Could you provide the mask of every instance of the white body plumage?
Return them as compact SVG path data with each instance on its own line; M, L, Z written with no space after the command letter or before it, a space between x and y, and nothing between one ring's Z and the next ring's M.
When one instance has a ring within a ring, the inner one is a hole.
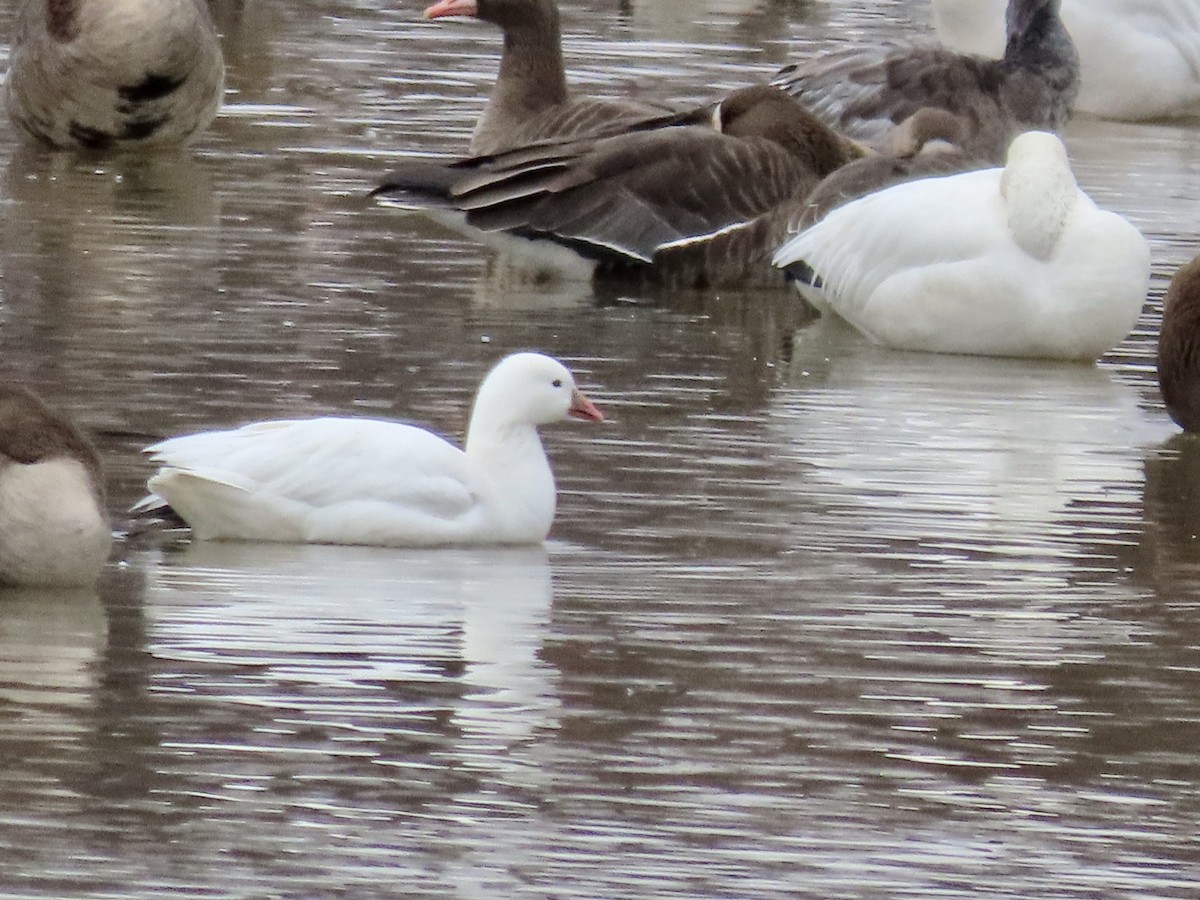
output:
M1006 167L909 182L872 194L832 211L825 219L786 242L775 255L775 264L801 274L796 287L813 305L834 311L875 341L894 348L956 353L1094 360L1124 338L1134 325L1146 298L1150 271L1149 245L1135 227L1116 214L1098 209L1076 186L1061 140L1045 132L1027 132L1012 142Z

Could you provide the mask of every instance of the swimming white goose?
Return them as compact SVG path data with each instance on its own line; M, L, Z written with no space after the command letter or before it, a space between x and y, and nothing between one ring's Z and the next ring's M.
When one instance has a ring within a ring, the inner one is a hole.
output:
M90 443L69 420L54 411L26 388L0 384L0 584L32 586L84 586L95 582L108 556L113 536L104 509L104 488L99 457Z
M962 146L968 153L1000 162L1013 135L1031 129L1061 131L1068 120L1078 88L1078 56L1059 17L1059 0L1009 0L1005 16L1007 41L1002 59L965 56L936 45L892 44L832 51L781 69L772 82L792 94L826 122L849 136L882 145L892 127L924 107L942 107L971 124Z
M464 450L421 428L396 422L362 418L323 418L255 423L233 430L202 433L169 439L146 449L162 468L147 481L151 494L137 506L147 508L160 498L190 525L197 538L401 546L538 543L548 535L556 505L554 480L536 426L572 417L599 422L604 417L578 389L570 372L558 361L537 353L517 353L502 359L478 388Z
M216 114L223 94L224 64L218 37L205 0L21 0L4 89L6 106L13 122L27 135L62 148L104 149L113 147L174 146L187 142L210 123Z
M1075 102L1075 110L1114 119L1139 120L1200 114L1200 4L1194 0L1063 0L1061 16L1080 57L1080 90ZM1005 0L932 0L933 21L940 41L957 51L999 57L1005 46L1003 19Z
M1200 255L1189 263L1179 268L1173 277L1165 297L1157 355L1157 373L1160 388L1169 416L1187 432L1200 432Z
M570 96L562 57L560 19L556 0L439 0L424 11L425 18L472 17L498 25L504 33L504 47L497 79L471 139L469 153L481 155L542 140L571 138L617 133L633 122L670 111L663 107L636 101Z
M819 308L830 308L875 341L893 348L956 353L1094 360L1124 338L1135 324L1146 297L1150 272L1149 244L1134 226L1116 214L1098 209L1077 186L1062 141L1047 132L1028 132L1013 140L1005 167L902 183L834 209L821 221L783 244L773 260L792 275L802 296Z

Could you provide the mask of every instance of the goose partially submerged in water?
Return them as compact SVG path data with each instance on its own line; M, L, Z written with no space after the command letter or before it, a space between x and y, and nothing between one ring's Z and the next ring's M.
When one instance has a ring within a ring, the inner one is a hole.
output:
M1200 114L1200 4L1194 0L1062 0L1062 18L1080 57L1080 89L1074 105L1077 111L1121 120L1143 120ZM958 51L998 57L1005 51L1003 20L1005 0L932 0L933 21L940 41Z
M1013 135L1029 129L1061 131L1070 116L1078 85L1078 56L1058 14L1060 0L1009 0L1006 14L1007 41L1002 59L963 55L939 46L895 44L832 51L784 68L772 80L833 127L853 137L880 144L892 128L924 107L940 107L971 122L972 128L964 150L1000 162Z
M1133 225L1114 213L1101 210L1077 187L1062 141L1046 132L1027 132L1012 142L1005 167L906 182L848 203L785 243L775 256L775 264L788 270L802 296L819 308L833 310L873 340L893 348L955 353L1093 360L1122 340L1132 329L1144 304L1150 276L1149 244Z
M373 194L399 207L457 214L482 241L503 236L544 266L546 245L572 255L550 266L582 273L650 281L687 287L776 280L768 261L812 188L824 177L866 151L835 133L780 91L763 84L733 92L717 104L657 122L658 127L592 140L536 145L501 154L446 164L414 159L389 175Z
M472 17L498 25L504 33L504 46L497 79L471 139L469 153L480 155L544 140L557 140L616 133L635 121L669 112L665 107L635 101L571 96L567 84L561 46L560 16L555 0L440 0L425 10L425 18Z
M175 146L185 143L209 125L219 109L223 91L224 65L220 43L205 0L21 0L4 88L6 105L11 119L24 134L60 148L96 149Z
M43 586L83 586L95 582L108 556L113 538L104 508L104 485L99 456L88 440L68 419L48 407L41 399L23 387L0 384L0 585Z
M571 373L558 361L537 353L517 353L500 360L483 381L476 396L464 450L425 430L403 423L365 418L329 418L258 422L234 430L207 432L168 439L146 449L160 468L147 482L151 493L137 508L169 505L200 538L288 542L406 546L539 543L548 535L556 507L555 483L536 426L571 418L599 421L604 417L577 387Z

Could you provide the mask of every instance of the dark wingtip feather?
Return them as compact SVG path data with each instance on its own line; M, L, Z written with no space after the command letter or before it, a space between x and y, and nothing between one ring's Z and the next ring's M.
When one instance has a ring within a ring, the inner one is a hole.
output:
M461 177L461 172L440 161L419 159L403 162L400 167L384 176L380 183L367 194L369 199L382 198L417 201L425 205L432 203L439 205L449 200L451 196L451 189L456 180Z
M797 282L819 289L823 287L823 280L805 260L799 260L783 267L784 272L789 281Z

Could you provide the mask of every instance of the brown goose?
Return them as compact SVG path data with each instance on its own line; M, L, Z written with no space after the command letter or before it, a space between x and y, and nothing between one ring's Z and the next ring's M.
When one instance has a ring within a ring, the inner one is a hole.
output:
M94 582L107 558L111 543L111 533L104 509L104 490L99 458L94 448L69 420L48 408L36 395L22 387L0 385L0 585L85 585Z
M1060 0L1009 0L1006 13L1007 41L1004 57L998 60L959 54L938 46L891 45L831 52L782 69L772 82L797 97L827 123L851 136L876 143L883 142L890 128L924 107L940 107L978 123L965 150L1000 163L1011 138L1026 129L1061 131L1069 117L1079 84L1079 61L1074 46L1059 17Z
M677 118L681 121L707 120L717 127L681 124L592 140L536 145L489 157L467 159L447 165L418 160L392 173L373 193L395 207L457 211L482 239L501 234L536 244L552 243L568 249L594 266L594 274L694 286L778 280L768 261L809 192L824 176L867 152L828 129L782 92L763 84L735 92L714 106Z
M1168 413L1180 427L1189 432L1200 431L1200 255L1189 263L1179 268L1173 277L1166 295L1157 354L1157 368L1159 385Z
M559 13L555 0L441 0L425 10L425 18L469 16L498 25L504 33L504 45L497 80L470 142L469 153L479 155L550 139L557 140L621 132L630 123L669 112L666 107L644 103L593 98L572 98L569 94L562 55Z
M12 121L24 134L58 147L92 149L177 146L188 141L210 124L221 103L224 80L224 63L218 36L205 0L144 0L133 5L125 0L22 0L4 86L5 102Z

